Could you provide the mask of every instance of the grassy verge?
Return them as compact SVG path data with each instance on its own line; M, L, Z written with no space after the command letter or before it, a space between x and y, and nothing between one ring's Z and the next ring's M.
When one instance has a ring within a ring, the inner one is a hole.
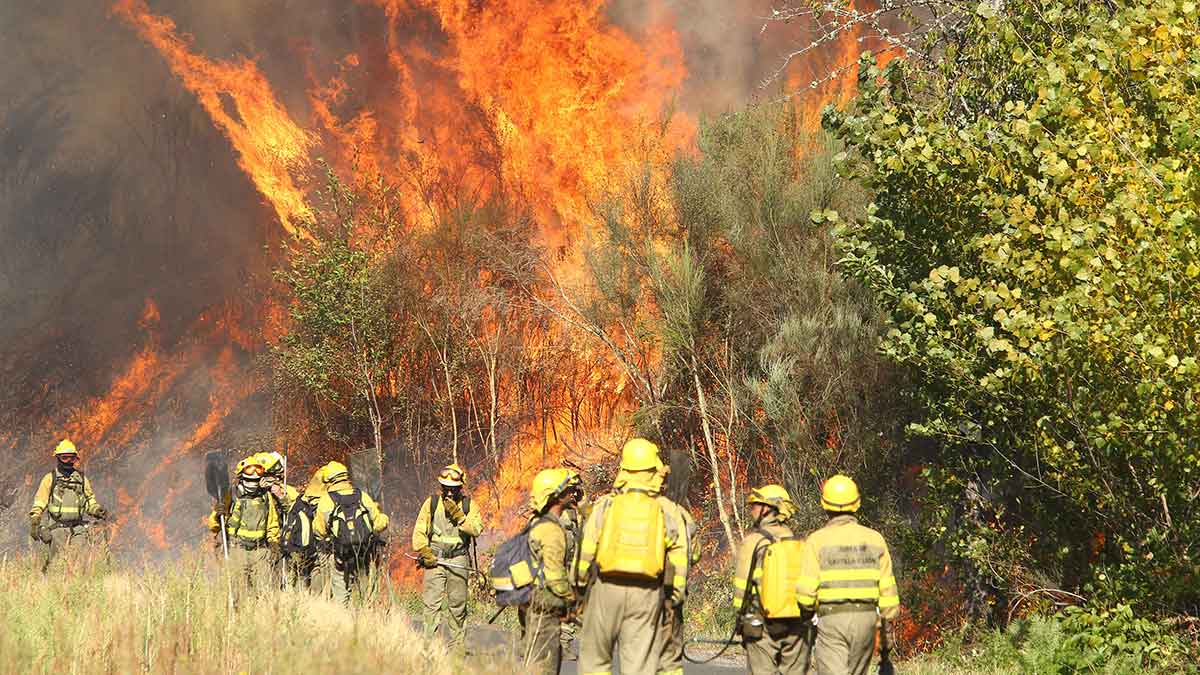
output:
M510 663L468 663L449 653L439 641L426 642L411 629L408 603L382 602L354 609L304 592L278 592L246 597L231 609L227 582L213 556L197 551L169 563L146 565L142 570L114 569L102 557L80 548L43 576L27 554L0 559L0 673L261 673L302 671L371 673L396 672L450 673L514 672Z

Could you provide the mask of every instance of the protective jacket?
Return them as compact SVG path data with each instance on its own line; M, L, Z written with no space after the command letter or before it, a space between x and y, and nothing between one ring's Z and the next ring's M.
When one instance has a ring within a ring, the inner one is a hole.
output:
M887 620L897 615L900 602L889 551L885 540L879 532L861 525L853 515L840 515L830 519L826 525L808 536L797 592L800 606L810 609L825 606L851 603L877 606L881 616Z
M434 497L426 498L418 512L412 535L413 550L419 551L426 546L430 547L437 557L446 559L467 555L471 538L479 536L483 529L482 520L477 503L472 500L461 524L455 525L447 516L444 503L447 497L438 496L436 505L432 505ZM459 507L464 505L459 501Z
M757 528L746 534L737 552L734 574L732 579L734 604L735 610L742 611L748 585L750 589L750 606L746 608L747 613L762 613L757 591L762 575L762 562L763 551L770 542L760 529L766 532L776 539L793 536L792 530L780 522L778 515L770 514L759 521Z
M90 481L79 470L73 470L69 474L57 469L48 473L43 477L35 494L33 505L29 513L30 519L35 522L42 521L44 513L51 519L52 523L41 522L43 527L52 528L57 526L68 527L81 524L85 514L94 517L99 517L104 511L96 500Z
M585 523L582 535L576 576L579 584L585 584L589 578L596 558L600 537L609 508L615 496L627 491L636 490L643 491L653 495L662 508L664 517L666 558L662 582L673 605L681 604L686 590L687 575L690 567L688 531L676 504L657 492L662 479L646 472L632 472L620 470L614 484L613 492L599 498Z
M347 495L352 493L356 490L347 479L328 486L327 493L321 496L317 506L313 524L313 529L319 539L324 539L328 538L329 518L335 507L335 502L329 493L335 493L339 495ZM368 514L373 532L378 534L386 530L389 524L389 518L381 510L367 492L359 491L364 506Z
M282 484L282 495L277 497L282 509L282 513L288 513L301 495L298 489L288 484Z
M225 529L230 542L251 549L268 546L275 547L280 543L282 510L278 499L268 491L264 490L260 494L233 496L225 523ZM220 522L221 510L214 510L210 515L208 525L211 532L219 532L221 527Z
M536 521L529 533L529 546L535 566L540 567L542 573L540 577L535 578L535 585L562 599L571 599L572 593L568 578L568 568L574 557L566 530L561 523L552 517L535 517Z

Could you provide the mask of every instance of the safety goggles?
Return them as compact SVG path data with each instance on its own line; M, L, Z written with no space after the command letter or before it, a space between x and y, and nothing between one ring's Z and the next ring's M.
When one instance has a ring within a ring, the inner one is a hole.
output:
M241 471L241 475L252 477L260 477L263 475L264 471L263 467L259 465L250 465L245 467Z
M78 455L72 454L61 454L57 456L58 461L68 464L75 464L78 460Z

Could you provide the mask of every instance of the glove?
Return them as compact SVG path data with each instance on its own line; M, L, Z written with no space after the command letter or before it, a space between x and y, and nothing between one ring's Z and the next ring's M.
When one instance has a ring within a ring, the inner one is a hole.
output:
M539 609L545 610L549 610L555 613L564 614L574 603L574 597L569 595L568 597L559 596L548 589L542 589L535 596L535 601Z
M95 519L104 520L107 518L108 514L107 510L102 507L95 508L94 515Z
M41 541L41 532L40 534L41 522L40 517L35 517L30 519L30 537L36 541Z
M437 567L437 558L430 547L426 546L418 551L419 561L420 564L423 568L430 569Z
M466 515L459 504L452 500L447 499L443 501L446 514L452 523L456 526L460 525L466 519Z

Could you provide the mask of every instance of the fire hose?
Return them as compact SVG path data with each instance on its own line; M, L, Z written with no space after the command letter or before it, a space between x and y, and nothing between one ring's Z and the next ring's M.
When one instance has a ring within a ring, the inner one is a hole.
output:
M739 615L735 619L732 631L728 639L722 641L706 638L694 638L686 642L683 651L684 659L695 664L705 664L715 660L723 655L733 644L744 645L743 641L737 639L741 629L741 621L743 617ZM689 644L718 644L722 645L721 649L715 654L705 659L698 660L688 655L685 647ZM749 608L751 603L753 587L752 579L748 575L740 604L741 608ZM754 549L751 558L749 568L751 576L756 566L761 552L765 550L765 546L759 546Z
M695 664L705 664L715 660L723 655L730 646L739 645L744 645L743 641L736 639L736 633L727 639L693 638L686 641L684 649L684 658L689 662ZM715 654L707 658L702 659L698 659L692 656L687 653L687 645L698 644L721 645L721 649Z

